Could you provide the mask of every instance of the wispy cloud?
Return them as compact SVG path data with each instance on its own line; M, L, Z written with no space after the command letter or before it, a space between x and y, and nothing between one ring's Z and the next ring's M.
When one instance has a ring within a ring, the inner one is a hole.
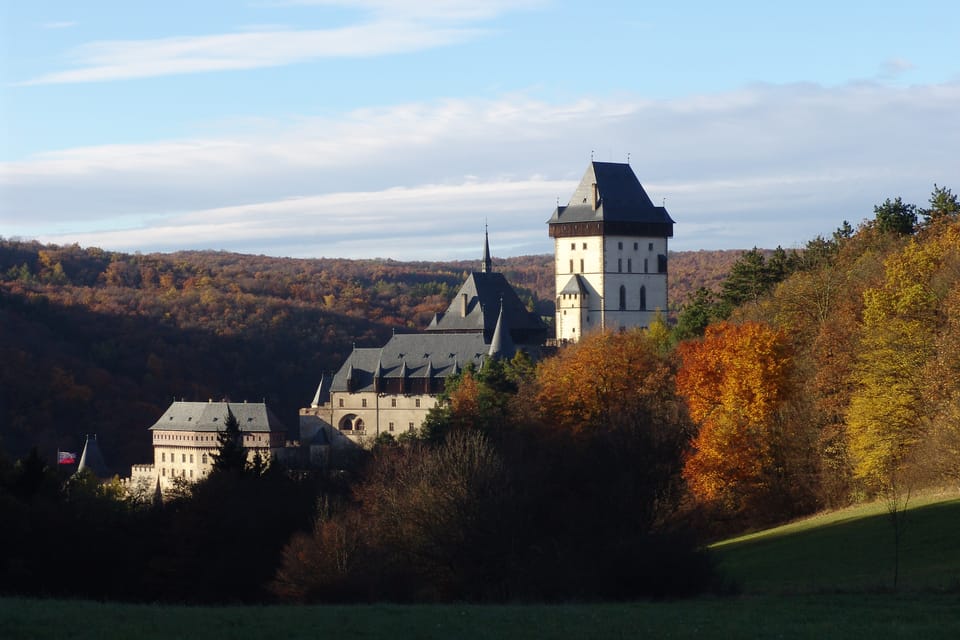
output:
M0 165L0 221L5 234L140 250L211 247L281 255L440 257L463 250L469 258L475 243L465 241L490 217L492 230L513 235L506 253L549 252L545 223L557 201L565 203L594 150L596 160L624 161L628 152L638 177L656 203L664 199L677 224L674 248L736 248L800 244L819 233L828 234L845 219L855 222L872 214L872 205L894 195L923 204L934 182L956 188L954 149L960 148L960 130L953 125L960 102L960 83L904 88L859 83L827 88L814 85L758 86L733 92L662 101L602 96L555 105L520 95L489 101L454 100L359 110L337 118L305 118L293 122L238 126L235 135L134 145L114 145L62 150Z
M513 9L536 4L532 2L511 3L500 1L474 3L458 0L434 2L363 0L319 0L297 4L353 6L362 11L355 24L329 29L287 29L271 27L252 29L248 26L238 32L141 40L112 40L87 43L70 51L68 58L73 68L46 73L19 83L21 86L68 83L99 82L182 74L273 67L322 58L379 56L406 53L471 41L487 32L476 23Z
M64 29L73 27L77 25L76 21L54 21L50 22L47 22L40 25L42 29Z

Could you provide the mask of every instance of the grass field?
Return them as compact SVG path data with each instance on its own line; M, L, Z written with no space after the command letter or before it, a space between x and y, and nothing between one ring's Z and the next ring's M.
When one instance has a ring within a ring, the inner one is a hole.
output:
M597 639L638 638L868 638L875 640L886 638L955 638L960 636L960 607L957 598L943 595L898 597L890 595L822 595L818 596L709 598L678 602L548 606L542 605L490 606L466 605L422 606L375 605L367 606L254 607L184 607L9 599L0 600L0 635L7 640L58 638L84 640L128 639L215 639L282 638L286 640L338 638L446 638L462 640L494 638Z
M889 593L892 570L892 532L882 505L868 505L820 516L713 545L720 569L740 586L741 595L665 602L547 605L401 605L214 607L139 605L7 598L0 600L0 638L7 640L60 638L100 640L114 638L156 639L337 638L452 638L468 640L486 638L871 638L960 638L960 499L927 498L913 501L902 542L901 590Z
M884 591L893 588L894 554L893 530L884 503L874 503L821 515L773 529L725 541L712 546L721 571L747 594L774 594ZM926 496L911 501L902 529L898 591L906 592L960 591L960 497Z

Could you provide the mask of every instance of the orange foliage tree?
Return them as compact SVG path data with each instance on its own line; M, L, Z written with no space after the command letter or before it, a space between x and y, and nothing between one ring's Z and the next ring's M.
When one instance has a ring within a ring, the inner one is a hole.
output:
M789 477L803 467L805 445L789 418L788 404L792 390L792 350L786 333L759 322L749 322L742 324L721 323L709 326L703 339L682 343L678 348L681 364L677 377L677 390L686 400L691 417L701 428L693 444L694 452L686 459L683 474L694 497L699 501L715 505L732 514L739 514L750 508L768 509L765 514L754 514L758 518L783 516L783 510L797 508L798 489L804 485Z

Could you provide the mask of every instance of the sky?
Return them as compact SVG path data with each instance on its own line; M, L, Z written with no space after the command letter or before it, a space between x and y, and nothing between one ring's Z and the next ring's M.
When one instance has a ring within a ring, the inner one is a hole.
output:
M796 247L843 224L872 217L874 205L897 196L923 207L936 183L960 192L960 2L944 1L673 2L532 0L168 0L164 2L0 0L0 236L133 252L215 249L276 256L445 260L478 257L486 224L494 257L552 253L546 222L557 204L566 204L591 160L629 163L654 202L665 205L676 222L672 250Z

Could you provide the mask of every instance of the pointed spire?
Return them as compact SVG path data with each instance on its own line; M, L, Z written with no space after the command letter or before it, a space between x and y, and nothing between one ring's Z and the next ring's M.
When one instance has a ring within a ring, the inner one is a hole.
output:
M85 444L77 470L77 474L87 469L91 472L98 478L106 478L109 474L97 441L95 435L87 435Z
M158 474L156 481L153 497L152 503L154 507L158 507L162 506L163 497L160 480L160 476Z
M454 362L452 367L452 371L451 375L456 375L460 373L460 368L458 358L454 358Z
M495 329L492 337L488 354L491 357L498 357L509 358L513 356L515 352L515 347L511 337L509 328L504 318L503 302L501 297L500 311Z
M483 259L482 272L487 273L492 272L492 261L490 255L489 245L488 230L486 223L485 224L485 235Z
M321 403L325 382L325 374L322 374L320 382L318 386L314 397L312 401L311 406L313 408L319 407Z

